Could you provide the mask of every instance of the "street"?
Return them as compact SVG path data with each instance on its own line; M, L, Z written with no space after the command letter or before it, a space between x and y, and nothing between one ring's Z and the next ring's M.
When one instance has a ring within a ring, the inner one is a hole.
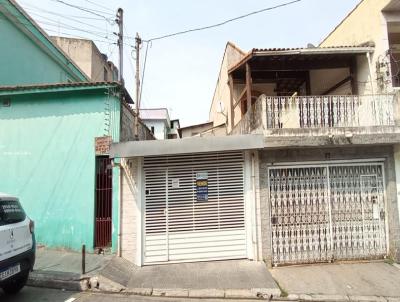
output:
M0 289L0 301L5 302L58 302L112 302L166 302L179 301L202 302L210 302L227 301L222 299L204 299L172 298L151 297L117 294L94 293L88 292L74 292L43 288L25 287L18 295L12 296L6 296ZM255 301L253 300L236 300L230 299L231 302L238 301L244 302L249 301Z

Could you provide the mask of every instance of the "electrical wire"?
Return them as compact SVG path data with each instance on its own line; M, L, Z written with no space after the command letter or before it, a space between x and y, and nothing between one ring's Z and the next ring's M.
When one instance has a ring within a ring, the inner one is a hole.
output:
M65 29L69 30L82 32L90 34L101 38L108 39L109 39L107 35L103 35L103 32L99 32L86 30L75 27L61 22L57 23L58 22L49 22L41 20L38 19L37 21L43 24L54 27Z
M147 40L143 40L143 41L148 42L159 40L179 35L181 35L193 32L200 31L217 27L222 26L228 23L236 21L253 15L272 10L293 4L301 1L303 0L294 0L292 1L280 4L275 6L269 7L248 13L237 17L226 20L216 24L200 27L186 30L160 36L152 38ZM60 1L62 0L58 0L56 1ZM134 37L129 37L132 38Z
M105 6L99 4L93 1L89 0L83 0L86 2L91 4L96 5L96 6L106 10L112 13L113 15L114 13L115 12L111 9Z
M98 29L99 27L88 23L77 20L73 18L64 17L65 19L73 21L78 23L81 24L88 26L92 28ZM42 15L35 12L30 12L30 14L35 16L40 17L47 20L55 22L60 22L57 20L55 20ZM102 19L98 19L103 21L105 21Z
M140 102L141 102L142 98L142 94L144 81L145 75L146 66L148 54L149 44L151 47L151 42L146 42L146 48L145 52L143 68L141 81L139 97ZM138 104L140 105L140 103Z
M103 15L113 16L112 14L105 12L97 10L91 9L84 7L68 3L61 0L50 0L54 2L55 2L71 7L88 13L100 17L104 18L106 20L110 20L110 17L106 17Z
M68 19L72 18L73 19L82 19L95 20L99 20L104 21L104 18L91 17L79 15L61 14L57 12L52 11L43 9L28 3L23 3L23 8L26 10L30 11L35 10L41 13L45 13L62 17Z
M43 26L43 29L47 32L52 32L56 34L59 34L71 37L71 38L75 38L88 40L88 38L86 37L81 36L69 33L57 31L52 29L44 28ZM114 42L109 41L105 40L101 40L95 39L90 38L89 40L96 42L103 43L110 45L116 45L116 43Z

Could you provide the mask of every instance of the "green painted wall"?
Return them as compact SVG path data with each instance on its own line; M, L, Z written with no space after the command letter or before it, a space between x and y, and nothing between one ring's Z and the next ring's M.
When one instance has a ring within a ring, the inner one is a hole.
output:
M105 90L28 94L11 96L11 107L0 107L0 191L19 196L28 215L35 220L37 241L50 247L61 247L79 250L84 243L90 250L94 243L94 216L95 162L94 137L104 135L108 130L106 119L111 121L110 129L115 141L119 141L119 123L120 105L118 97L108 97ZM118 212L118 196L114 196L114 210ZM106 115L104 111L110 111L111 115ZM0 95L0 101L6 97ZM112 222L117 227L118 221ZM114 175L114 179L118 179L118 175Z
M6 0L0 0L0 38L2 46L0 52L0 64L1 68L0 77L0 85L15 85L45 83L52 83L72 81L85 81L85 76L78 71L60 51L54 47L49 40L45 37L13 6ZM12 23L6 15L12 18Z

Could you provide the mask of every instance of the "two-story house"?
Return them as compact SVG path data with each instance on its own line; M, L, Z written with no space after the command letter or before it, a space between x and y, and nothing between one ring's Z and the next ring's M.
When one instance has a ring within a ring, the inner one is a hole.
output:
M35 221L37 243L43 246L79 250L84 243L88 249L110 247L116 252L118 244L119 210L119 168L117 164L112 166L108 153L109 143L134 139L134 122L135 116L130 106L133 102L126 90L119 83L110 81L93 82L85 72L77 65L14 0L0 0L0 34L3 46L0 50L0 154L0 191L9 193L19 197L30 217ZM140 138L152 137L141 123Z
M263 260L274 266L279 265L382 258L389 257L400 261L399 212L396 182L400 177L396 177L396 145L400 143L398 97L392 89L378 89L381 80L377 72L386 66L375 62L385 50L378 42L389 38L380 21L385 14L395 18L396 5L393 1L379 0L365 0L330 34L331 38L355 15L362 10L360 24L344 31L351 36L364 35L372 30L368 22L374 23L373 29L380 32L373 38L334 42L330 45L310 46L306 48L262 48L244 52L231 42L227 44L210 110L209 120L214 126L227 125L227 136L200 136L174 140L123 143L111 145L110 156L122 163L122 256L138 265L192 261L207 261L225 259L242 259ZM387 80L392 82L390 65L385 73Z
M245 134L263 134L265 147L253 153L259 173L255 191L260 201L262 248L262 258L272 265L323 262L338 260L369 259L392 257L399 259L399 209L396 188L397 161L395 152L400 139L398 100L395 89L397 85L396 44L396 21L400 15L396 1L379 1L363 0L318 47L252 49L247 54L228 43L210 111L210 120L218 124L220 117L218 111L222 102L228 116L228 131L230 135Z

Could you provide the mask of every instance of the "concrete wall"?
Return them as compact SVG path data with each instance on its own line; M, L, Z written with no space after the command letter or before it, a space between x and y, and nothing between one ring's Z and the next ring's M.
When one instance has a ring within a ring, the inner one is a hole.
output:
M11 107L0 107L0 190L19 197L27 213L35 222L36 238L38 243L55 248L65 248L80 250L82 243L91 251L94 244L95 163L94 139L99 136L111 135L116 143L119 139L119 99L112 96L108 97L104 89L94 91L56 92L16 95L7 96L11 102ZM118 220L118 206L118 185L113 189L113 218ZM117 221L113 220L113 238L115 242ZM104 108L107 101L110 105L110 114L106 115ZM118 175L114 175L114 183L118 180Z
M111 81L118 80L114 78L114 72L103 55L98 49L94 42L90 40L72 38L60 37L52 37L52 40L68 55L85 73L92 81ZM105 78L105 74L104 69L107 75Z
M228 81L228 69L236 63L240 61L246 54L234 45L232 43L228 42L221 65L219 74L210 109L209 117L209 121L213 122L215 126L225 123L225 116L219 112L221 111L220 101L222 105L225 115L229 114L230 108L230 93ZM236 120L240 120L237 117ZM233 126L231 124L230 128Z
M389 238L390 256L395 258L398 262L400 259L400 236L399 213L399 208L397 200L396 186L395 163L393 155L393 146L372 146L368 147L327 148L307 149L282 149L269 151L265 150L259 152L260 162L260 184L262 231L263 258L271 266L272 249L271 248L270 217L269 195L268 184L268 166L273 163L286 162L317 161L324 161L328 158L332 160L366 159L371 158L385 158L385 166L386 192L387 208L389 231Z
M335 69L324 69L310 70L310 81L311 95L321 95L330 88L350 75L349 68L337 68ZM350 81L328 94L337 94L344 95L351 94L351 88Z
M352 45L359 45L371 41L375 43L375 50L371 58L372 62L371 66L373 75L371 80L368 74L368 70L366 73L368 76L368 81L374 81L373 88L375 93L378 89L376 81L376 68L375 63L378 59L386 56L386 51L388 47L387 25L384 17L382 11L386 5L391 1L389 0L363 0L321 43L320 46L324 47L329 46ZM365 92L360 91L360 94L363 93L367 94L372 92L370 86L368 85ZM364 66L359 68L367 70L368 66L366 61L364 61Z
M71 59L84 71L86 75L90 78L92 77L92 63L91 59L92 53L92 42L88 40L59 37L52 37L52 40L67 54L68 54Z

